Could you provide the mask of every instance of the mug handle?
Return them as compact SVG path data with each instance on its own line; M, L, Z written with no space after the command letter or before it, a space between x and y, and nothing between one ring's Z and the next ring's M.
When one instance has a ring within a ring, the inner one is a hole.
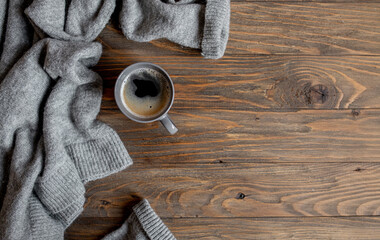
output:
M168 130L171 135L175 134L178 130L175 125L170 118L168 114L164 115L160 120L160 121L164 127Z

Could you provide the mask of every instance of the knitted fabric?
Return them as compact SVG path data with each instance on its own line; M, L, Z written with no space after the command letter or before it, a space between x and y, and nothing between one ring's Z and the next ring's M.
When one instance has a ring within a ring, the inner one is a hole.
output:
M115 0L0 0L0 200L0 226L1 238L5 240L22 239L63 239L63 232L83 210L85 187L86 183L120 171L131 165L132 161L122 142L115 131L105 124L96 119L100 107L102 91L102 78L90 69L97 63L101 55L101 44L92 42L106 25L115 7ZM201 49L204 56L210 58L217 58L223 55L228 36L229 16L229 1L223 0L196 1L188 0L177 1L171 0L124 0L120 18L123 31L128 38L139 41L147 41L159 38L165 38L183 45ZM147 202L144 200L134 207L132 214L120 229L110 234L106 239L175 239Z

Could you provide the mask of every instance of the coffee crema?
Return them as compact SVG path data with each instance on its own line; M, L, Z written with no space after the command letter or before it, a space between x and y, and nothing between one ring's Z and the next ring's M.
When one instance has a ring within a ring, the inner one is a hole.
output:
M122 89L121 87L122 97L124 106L129 109L131 113L141 118L151 118L160 115L170 103L171 95L171 90L169 84L169 82L163 74L153 69L147 68L139 68L132 72L124 79Z

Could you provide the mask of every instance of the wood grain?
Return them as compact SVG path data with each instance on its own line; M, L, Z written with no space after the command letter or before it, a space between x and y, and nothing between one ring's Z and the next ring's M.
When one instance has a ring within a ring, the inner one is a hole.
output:
M175 219L162 219L171 230L177 239L186 240L191 240L195 239L204 240L214 240L218 239L229 240L276 239L296 239L303 240L308 239L319 240L333 239L340 240L357 240L370 239L377 240L380 235L380 219L377 217L364 217L334 218L316 217L312 218L306 217L297 217L293 218L197 218ZM120 218L79 218L72 228L70 228L66 234L66 240L75 240L84 239L89 240L98 239L118 227L124 220Z
M95 69L104 79L104 95L99 119L107 123L117 131L135 162L133 166L119 173L87 184L85 211L66 232L65 239L98 239L119 227L130 213L131 207L142 198L148 199L155 210L178 239L378 239L380 235L380 127L380 1L338 0L232 0L230 38L224 58L215 61L203 59L199 50L182 47L166 40L156 40L149 43L139 43L127 40L117 27L117 14L98 38L104 48L103 56ZM119 112L114 101L113 88L118 74L128 65L142 61L157 63L168 71L175 83L176 97L171 114L180 131L171 137L159 123L140 124L130 121Z
M145 61L156 63L163 67L171 76L174 82L176 93L175 104L177 108L206 109L212 108L241 110L250 108L257 109L269 109L273 110L280 109L299 109L303 108L314 109L380 108L380 57L348 56L343 57L323 56L262 56L258 57L246 56L227 57L213 62L195 57L148 57L144 56L134 57L127 54L105 50L102 59L95 69L104 78L104 87L103 108L116 108L113 91L117 77L123 69L134 62Z
M226 56L233 56L237 54L247 54L251 55L264 54L331 55L345 55L349 54L362 55L380 55L380 6L376 3L319 3L307 2L301 3L283 2L231 2L231 17L230 36L227 49ZM176 55L184 56L191 55L199 56L199 50L185 48L164 40L158 40L147 43L138 43L127 41L115 23L106 27L97 39L106 47L118 51L126 51L130 54L136 56L145 55L149 56Z
M107 123L117 131L134 160L141 163L212 163L222 161L228 163L246 162L250 163L265 162L307 162L311 163L320 162L380 162L380 110L306 110L290 112L259 112L247 110L190 109L182 109L175 106L171 112L172 118L179 129L178 133L172 137L158 122L146 124L136 123L128 119L117 110L102 110L99 119Z
M86 194L87 200L82 217L125 217L125 212L137 198L142 197L147 198L159 216L164 218L199 217L267 217L318 216L375 216L380 214L380 164L358 163L326 163L268 164L244 163L236 164L221 163L209 164L141 164L137 163L128 169L118 174L88 184Z

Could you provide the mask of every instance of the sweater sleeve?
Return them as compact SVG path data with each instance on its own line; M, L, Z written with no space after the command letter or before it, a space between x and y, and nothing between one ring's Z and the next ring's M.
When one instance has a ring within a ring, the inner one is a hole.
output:
M205 1L187 0L173 1L175 0L123 0L123 5L120 17L120 22L123 33L129 39L141 42L146 42L156 39L165 38L171 41L184 46L194 48L201 49L203 57L216 59L223 56L227 43L229 32L230 6L229 0L209 0Z
M131 215L128 218L119 229L118 229L104 237L103 240L168 240L177 240L174 236L163 222L154 211L147 200L143 199L133 207Z
M24 232L27 236L29 229L35 237L47 236L49 230L46 226L57 226L55 235L65 228L81 213L85 199L85 182L104 177L128 167L132 162L122 142L114 130L96 119L99 111L102 91L101 86L101 78L88 68L96 64L101 54L101 47L100 43L68 42L51 39L44 39L35 44L10 70L0 85L0 149L7 154L0 153L2 166L10 165L9 169L1 169L0 176L2 181L0 190L1 216L11 216L4 219L7 235L3 239L20 239L14 236L13 226L25 225ZM8 185L2 179L9 179ZM31 153L37 148L36 154ZM33 197L33 201L26 203Z
M102 90L100 76L88 68L96 64L101 54L101 45L97 43L71 42L47 39L45 49L46 54L42 66L45 71L56 82L51 88L44 105L43 120L43 133L45 156L43 171L36 184L35 190L39 198L55 217L59 219L67 226L74 220L81 211L84 201L84 183L115 173L131 165L132 161L119 137L113 129L96 119L100 106Z

